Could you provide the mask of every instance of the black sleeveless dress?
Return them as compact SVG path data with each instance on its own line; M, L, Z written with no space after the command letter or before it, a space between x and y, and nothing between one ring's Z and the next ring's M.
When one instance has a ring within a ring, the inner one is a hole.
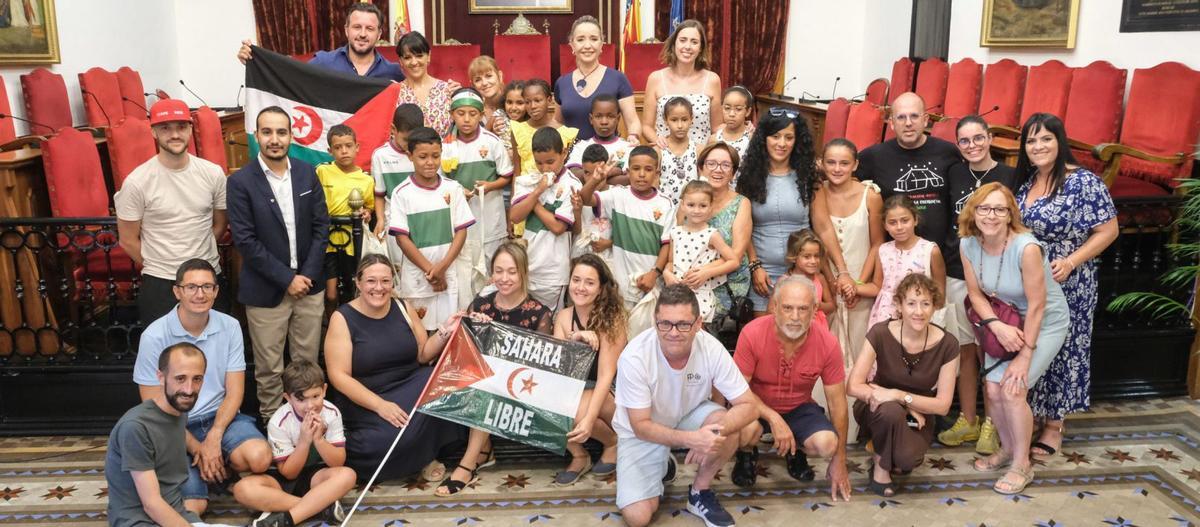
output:
M337 308L346 321L352 342L352 376L372 392L410 413L433 370L432 366L423 366L418 363L417 342L398 304L393 302L386 316L380 320L367 317L347 303ZM415 474L437 457L443 449L460 445L467 438L467 429L455 423L413 412L402 438L380 475L381 480L396 479ZM368 480L379 465L399 430L370 410L360 406L338 393L335 403L341 409L346 432L347 464L356 471L360 480Z

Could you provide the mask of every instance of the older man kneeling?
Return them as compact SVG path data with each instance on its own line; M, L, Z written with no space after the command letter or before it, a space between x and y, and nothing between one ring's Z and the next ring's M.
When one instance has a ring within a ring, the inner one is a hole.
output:
M673 447L690 449L685 462L700 464L689 491L687 510L703 519L708 527L735 525L733 518L720 504L710 486L716 472L735 452L741 430L757 419L759 403L727 352L716 338L703 331L698 302L694 294L685 284L664 287L654 308L655 328L643 332L631 340L620 356L617 375L616 406L613 427L618 435L617 473L617 504L626 523L632 527L650 524L663 493L664 483L674 479ZM728 409L710 400L714 388L731 402Z
M772 314L754 320L745 327L739 336L734 361L761 402L759 406L760 419L742 429L732 480L741 487L752 486L756 481L757 445L765 426L770 426L776 451L786 457L788 472L793 478L804 481L813 480L814 474L807 462L807 454L831 459L828 472L833 500L849 499L850 487L845 461L848 414L842 353L838 343L826 327L812 323L817 304L812 281L796 274L781 279L774 289ZM811 396L818 377L822 382L833 419L832 423Z

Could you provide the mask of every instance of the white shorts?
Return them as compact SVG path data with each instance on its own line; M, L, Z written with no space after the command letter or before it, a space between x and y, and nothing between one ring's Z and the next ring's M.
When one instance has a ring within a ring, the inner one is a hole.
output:
M432 332L459 310L458 293L454 290L448 289L434 296L414 298L404 298L405 302L412 306L419 313L424 312L421 318L424 329Z
M553 312L557 312L562 305L563 296L566 286L562 285L550 286L536 285L531 282L528 289L528 294Z
M967 317L966 306L968 301L967 294L967 286L964 280L951 277L946 277L947 286L946 297L947 307L945 321L945 330L956 337L960 345L972 345L976 343L975 333Z
M616 504L620 510L636 502L659 497L663 494L664 488L662 480L667 471L667 459L671 454L670 447L636 438L619 437L617 457L617 483ZM699 429L711 414L725 408L711 401L706 401L694 409L672 428L683 431L691 431Z

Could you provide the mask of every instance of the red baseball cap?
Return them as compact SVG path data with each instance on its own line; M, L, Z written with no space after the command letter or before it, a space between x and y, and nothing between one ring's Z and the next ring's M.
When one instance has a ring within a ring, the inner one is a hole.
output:
M150 112L150 124L155 125L163 123L178 121L191 121L190 111L186 104L182 101L177 99L161 99L152 105Z

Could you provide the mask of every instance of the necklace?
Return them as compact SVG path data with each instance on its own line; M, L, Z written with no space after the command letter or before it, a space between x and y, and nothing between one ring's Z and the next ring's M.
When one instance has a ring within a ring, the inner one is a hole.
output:
M901 358L906 367L908 375L912 376L913 368L923 359L923 352L928 348L928 339L931 332L928 326L925 329L925 333L924 342L921 350L914 354L909 354L905 348L903 334L905 323L903 320L899 320L900 324L899 332L900 336L899 340L901 345ZM908 355L914 355L916 359L910 359Z
M986 293L990 296L995 297L997 296L998 287L1003 267L1004 259L1009 238L1006 235L1006 238L1001 253L995 276L994 286L991 293ZM980 246L980 255L979 264L980 268L978 273L979 277L978 280L981 288L985 287L983 280L983 244L981 239L979 246Z
M976 172L972 169L968 167L968 169L975 181L974 189L978 189L981 185L982 181L998 164L998 163L987 169L982 175L976 175Z
M587 85L587 80L590 75L596 72L601 66L601 64L597 64L591 71L584 75L575 83L575 87L578 93L582 94L582 92L586 89Z

